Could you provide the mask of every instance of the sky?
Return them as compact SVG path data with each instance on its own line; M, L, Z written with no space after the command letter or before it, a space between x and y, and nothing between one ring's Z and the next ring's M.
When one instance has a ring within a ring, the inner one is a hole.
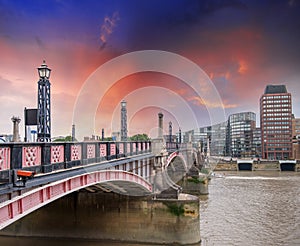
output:
M127 101L128 134L146 133L153 137L157 132L158 112L164 112L164 129L168 132L168 123L172 122L174 133L180 128L185 132L196 125L201 127L220 122L233 113L251 111L255 113L259 125L259 100L267 84L285 84L292 95L294 117L300 117L299 97L300 87L300 1L294 0L226 0L154 0L150 1L142 0L0 0L0 107L1 113L0 134L12 134L11 116L20 116L21 137L24 137L24 108L37 108L37 83L39 79L37 69L44 59L51 70L51 101L52 137L70 135L73 123L79 135L85 123L92 122L93 134L100 135L103 127L107 136L120 129L120 103L123 99ZM91 106L93 117L84 115ZM131 55L139 54L138 60L132 60ZM155 54L155 58L149 62L149 54ZM184 60L190 65L185 66L180 62ZM196 70L188 69L194 64ZM147 53L142 51L160 51Z

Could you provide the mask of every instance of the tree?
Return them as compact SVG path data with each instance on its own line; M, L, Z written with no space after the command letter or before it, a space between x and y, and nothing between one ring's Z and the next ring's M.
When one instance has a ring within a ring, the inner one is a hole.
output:
M137 134L133 136L130 137L130 140L133 141L149 141L150 139L147 134L143 133L145 134Z
M71 142L72 140L72 136L67 136L65 137L59 138L54 140L53 142ZM76 142L76 139L75 140Z

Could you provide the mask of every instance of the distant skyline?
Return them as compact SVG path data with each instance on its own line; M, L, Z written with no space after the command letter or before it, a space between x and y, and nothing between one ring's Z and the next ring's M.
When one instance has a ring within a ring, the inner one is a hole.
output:
M259 100L267 84L284 84L292 95L293 111L296 117L300 117L300 99L298 95L300 91L300 15L300 2L293 0L258 1L232 0L223 1L217 0L190 1L180 0L149 1L127 0L80 0L76 1L68 0L59 1L49 0L0 0L0 108L1 112L0 133L12 133L11 116L17 116L21 118L20 128L23 139L24 118L23 113L24 107L37 108L37 69L44 59L52 71L50 79L51 83L52 136L71 135L74 108L82 87L94 76L99 67L112 59L130 52L146 50L160 50L177 54L195 63L209 76L223 103L226 117L233 113L253 111L259 119ZM167 74L151 72L143 72L129 75L111 84L99 102L95 116L95 133L101 136L101 129L105 128L105 134L118 130L120 114L118 110L123 99L127 99L128 122L129 135L140 133L155 134L157 125L157 113L161 111L165 114L164 120L166 131L169 120L173 122L173 132L178 131L179 123L183 131L189 130L188 119L185 125L179 119L185 112L187 107L197 114L197 119L203 127L210 124L208 111L221 105L206 103L191 91L180 79ZM136 66L136 64L124 64L124 66ZM182 107L177 106L182 102Z

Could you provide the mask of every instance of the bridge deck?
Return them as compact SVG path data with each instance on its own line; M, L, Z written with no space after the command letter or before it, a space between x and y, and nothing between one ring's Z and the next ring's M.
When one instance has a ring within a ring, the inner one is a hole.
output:
M118 159L104 161L97 163L93 163L85 165L77 166L72 167L67 169L61 169L53 171L50 173L43 173L35 174L33 179L26 180L26 189L28 189L39 186L54 182L68 178L80 175L87 173L91 173L96 171L109 169L122 164L128 163L128 161L134 161L152 157L154 156L150 153L146 154L142 154L130 157L126 157ZM0 195L22 190L25 188L22 185L22 181L17 182L17 187L10 183L4 183L0 184Z

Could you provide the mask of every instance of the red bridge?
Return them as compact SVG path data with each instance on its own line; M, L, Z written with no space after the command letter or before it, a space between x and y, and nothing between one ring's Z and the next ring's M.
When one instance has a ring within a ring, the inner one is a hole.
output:
M154 163L153 155L151 151L151 142L66 142L62 143L9 143L0 145L0 230L26 215L47 204L68 194L83 188L90 189L95 186L106 191L111 191L127 195L138 195L143 196L152 194L152 186L150 182L150 176Z

